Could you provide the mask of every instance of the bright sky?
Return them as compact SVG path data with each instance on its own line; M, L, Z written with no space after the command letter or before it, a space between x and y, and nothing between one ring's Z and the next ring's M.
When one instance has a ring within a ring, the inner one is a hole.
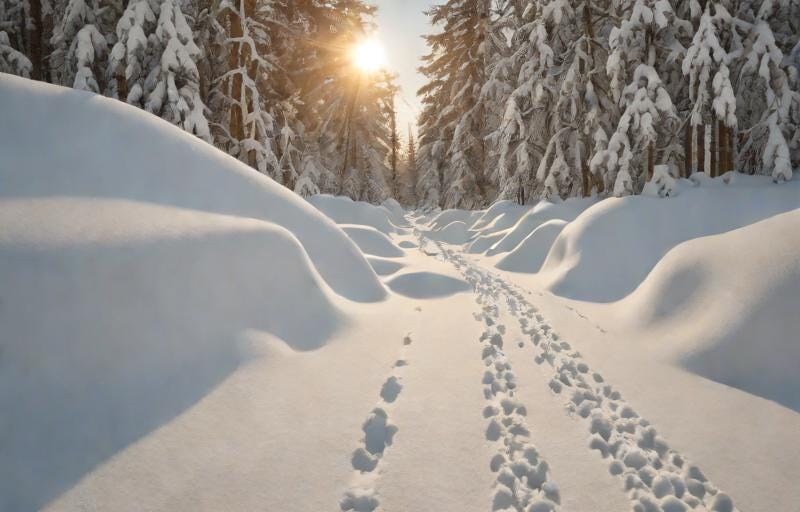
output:
M401 88L396 107L398 112L398 127L403 139L406 139L407 127L410 122L416 134L416 117L420 107L416 97L416 92L424 83L424 77L419 74L416 69L419 65L419 58L427 52L425 43L421 36L432 31L428 18L422 12L437 2L433 0L372 0L371 3L378 7L378 31L377 36L384 46L389 70L398 74L398 83Z

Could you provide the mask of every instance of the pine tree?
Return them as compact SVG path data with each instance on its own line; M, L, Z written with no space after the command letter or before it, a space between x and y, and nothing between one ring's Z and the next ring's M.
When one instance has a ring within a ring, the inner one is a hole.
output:
M26 54L27 50L24 43L25 39L25 6L23 0L0 0L0 72L16 74L25 77L30 77L33 70L33 65L30 59Z
M69 0L65 7L59 23L54 27L54 32L50 42L54 49L50 57L51 71L56 82L66 86L102 94L106 89L106 78L107 60L110 48L109 43L113 46L116 37L114 29L122 10L122 4L116 1L80 0Z
M697 137L689 150L692 154L687 158L696 163L697 169L706 172L712 176L716 176L718 172L717 160L719 137L714 137L719 123L723 128L723 141L729 140L727 132L734 129L737 124L733 91L727 64L728 54L721 44L720 39L724 31L730 30L730 14L719 2L709 2L700 18L699 26L683 62L683 71L690 79L690 98L693 104L689 119L690 126ZM712 4L715 14L711 14Z
M156 50L160 56L160 61L148 75L145 106L146 110L157 115L206 141L211 141L211 135L205 113L205 106L200 96L200 78L196 63L202 53L194 41L192 31L177 0L162 0L155 35L158 41Z
M448 208L473 208L482 206L486 201L485 164L487 160L483 137L489 132L484 123L485 108L481 100L481 91L486 79L487 50L486 37L489 27L489 4L484 0L450 0L443 5L436 6L428 12L434 25L441 25L442 32L426 37L432 52L423 59L424 65L420 70L431 79L430 86L424 87L417 93L423 96L423 110L420 128L421 182L426 190L422 199L428 207L439 205Z

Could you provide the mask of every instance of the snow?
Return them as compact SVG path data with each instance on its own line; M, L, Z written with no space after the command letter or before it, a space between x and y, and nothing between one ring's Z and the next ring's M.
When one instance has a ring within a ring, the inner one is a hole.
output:
M260 356L249 339L266 337L296 353L320 350L348 325L350 299L369 302L384 299L386 292L359 249L333 223L300 198L197 139L142 111L98 96L0 75L0 182L0 269L3 336L0 345L0 428L4 433L4 448L0 454L0 510L31 510L43 508L101 465L178 417ZM89 492L100 508L124 509L114 494L120 487L113 485L111 492ZM54 509L83 509L85 505L53 505ZM153 509L174 508L151 503Z
M336 222L342 224L360 224L370 226L387 235L395 232L407 224L403 218L399 216L396 211L383 206L376 206L362 202L355 202L347 197L324 195L313 195L306 200Z
M469 284L462 280L445 275L426 271L427 272L418 272L406 273L393 277L386 283L392 291L404 296L419 299L445 297L459 292L463 292L471 290Z
M722 177L709 186L697 186L685 179L677 184L678 194L667 201L645 196L605 200L591 207L567 226L555 241L541 270L547 288L560 296L597 302L607 302L621 299L636 288L664 255L674 246L690 239L729 231L799 207L800 189L797 180L780 189L767 186L770 180L762 176L737 176L734 186L726 187Z
M329 196L298 197L199 140L139 110L88 94L2 76L0 80L0 108L11 122L0 125L0 318L4 336L0 340L0 509L5 510L447 510L793 510L800 501L800 439L797 316L800 282L800 180L774 185L769 177L729 174L713 180L700 173L638 197L573 199L522 206L503 200L482 211L405 212L391 200L377 206Z
M388 257L400 257L404 255L404 251L397 246L382 232L370 226L341 224L343 230L358 246L364 254L373 256Z
M169 123L153 120L151 115L98 96L31 82L3 74L0 83L0 104L6 121L0 126L2 197L39 197L62 196L124 199L262 220L283 226L297 237L322 277L334 291L351 299L369 301L382 298L385 292L360 252L333 223L303 201L206 144L198 144L194 136L176 133ZM40 150L40 140L52 142L47 151ZM63 169L78 169L72 173Z

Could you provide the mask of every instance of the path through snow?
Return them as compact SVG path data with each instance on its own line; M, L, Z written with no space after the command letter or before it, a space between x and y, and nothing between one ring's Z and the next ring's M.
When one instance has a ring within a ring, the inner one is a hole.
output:
M421 250L427 255L449 261L473 287L481 311L473 316L487 327L481 337L482 355L486 370L483 379L487 404L484 415L489 421L486 433L487 439L497 443L498 452L492 460L489 468L497 473L492 510L555 511L560 500L558 487L548 477L548 464L539 454L529 439L530 430L526 422L528 408L515 398L516 383L509 356L503 351L505 326L499 323L501 307L517 320L526 340L518 344L534 349L533 363L549 370L550 377L544 384L555 394L566 397L565 413L584 422L590 436L587 447L598 452L608 463L608 472L620 479L635 512L682 512L690 510L703 510L715 512L732 512L736 510L730 497L715 486L698 467L670 446L647 420L639 416L618 390L592 369L573 345L560 337L529 299L532 294L472 262L461 252L425 238L419 230L415 230ZM550 462L557 465L557 457Z

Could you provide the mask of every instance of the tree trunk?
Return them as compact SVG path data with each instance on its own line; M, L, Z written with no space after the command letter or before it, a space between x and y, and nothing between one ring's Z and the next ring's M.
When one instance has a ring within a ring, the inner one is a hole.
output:
M240 141L244 138L243 115L243 100L242 95L243 79L241 75L242 70L240 69L244 63L241 60L241 44L233 41L228 59L229 70L239 70L240 72L235 73L228 79L232 101L230 116L229 131L233 139ZM235 9L229 9L229 30L231 39L239 39L243 36L242 25L242 21L239 14L244 0L239 0Z
M690 122L686 124L684 135L684 156L685 154L684 163L683 178L688 178L692 174L693 156L693 146L692 142L693 130Z
M719 175L723 175L730 170L730 150L729 129L721 119L718 123L718 135L719 157Z
M42 68L43 61L42 56L42 48L43 26L42 19L41 0L29 0L29 11L32 27L29 31L28 37L29 43L29 53L32 64L31 78L35 80L42 80L43 77Z
M655 145L654 141L651 141L648 146L647 164L646 177L646 182L652 180L654 173L655 151Z
M699 125L696 127L697 137L697 172L706 172L705 165L705 125Z
M717 177L720 175L718 167L718 158L717 158L719 142L719 136L717 132L718 123L711 123L710 130L710 147L709 151L710 155L710 168L709 173L712 178Z
M391 157L390 162L391 166L392 194L393 198L397 199L398 193L397 158L399 140L396 124L396 114L394 97L392 97L391 104L390 120L391 138Z

